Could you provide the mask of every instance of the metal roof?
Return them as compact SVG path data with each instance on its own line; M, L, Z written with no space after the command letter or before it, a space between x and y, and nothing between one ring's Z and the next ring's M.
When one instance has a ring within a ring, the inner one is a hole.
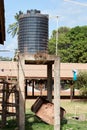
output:
M61 79L72 79L73 77L73 69L77 70L77 72L82 71L87 71L87 64L79 63L61 63L60 66L60 75ZM24 65L23 69L24 69L25 78L34 78L32 79L41 78L46 78L47 76L47 66L45 65ZM0 77L8 77L6 76L11 77L17 77L18 72L17 63L18 62L10 61L0 61ZM52 68L52 74L54 78L54 64Z

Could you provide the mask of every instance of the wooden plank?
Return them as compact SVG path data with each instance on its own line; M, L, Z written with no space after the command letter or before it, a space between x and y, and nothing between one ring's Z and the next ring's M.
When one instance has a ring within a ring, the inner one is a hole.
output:
M21 130L25 130L25 87L24 78L25 78L23 69L24 63L24 59L20 54L19 56L19 70L17 71L19 71L18 75L19 73L18 79L19 77L18 81L19 79L19 129Z
M49 63L47 65L47 96L49 101L52 102L52 65L53 64Z
M60 130L60 61L59 57L57 58L56 59L54 63L54 130Z

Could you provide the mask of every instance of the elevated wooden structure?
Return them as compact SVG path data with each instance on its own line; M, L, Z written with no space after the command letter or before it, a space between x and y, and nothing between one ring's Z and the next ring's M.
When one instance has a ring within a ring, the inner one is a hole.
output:
M52 101L52 64L54 64L54 130L60 130L60 58L57 56L50 55L42 53L32 54L20 54L19 52L18 59L18 73L19 89L19 129L21 130L25 130L25 78L24 65L30 65L28 64L35 65L33 64L37 65L44 64L42 65L47 65L47 98L51 103Z

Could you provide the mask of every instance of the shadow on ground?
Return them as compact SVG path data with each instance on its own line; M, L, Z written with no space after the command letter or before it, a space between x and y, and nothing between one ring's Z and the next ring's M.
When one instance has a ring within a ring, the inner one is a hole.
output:
M31 114L26 114L25 117L25 130L54 130L54 126L52 125L50 125L46 123L36 116L37 115ZM18 130L17 123L15 119L8 119L8 120L5 127L2 129L0 129L1 130ZM61 130L62 130L62 126L67 123L67 120L65 119L64 118L61 122Z

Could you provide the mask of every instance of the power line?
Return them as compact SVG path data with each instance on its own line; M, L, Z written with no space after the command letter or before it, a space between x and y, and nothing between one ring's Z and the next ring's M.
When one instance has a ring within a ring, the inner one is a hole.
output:
M2 50L1 48L0 52L14 52L15 50L16 49L12 50Z
M72 0L64 0L65 2L69 2L82 6L87 6L87 3L83 3Z

